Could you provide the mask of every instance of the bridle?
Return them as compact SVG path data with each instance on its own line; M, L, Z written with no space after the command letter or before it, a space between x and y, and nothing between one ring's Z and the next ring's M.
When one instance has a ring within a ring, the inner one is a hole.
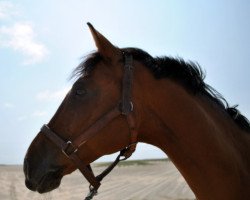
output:
M132 79L133 73L133 59L132 55L127 53L123 52L124 60L124 70L122 92L122 98L120 103L100 118L80 135L71 141L64 141L58 134L53 131L46 125L42 125L41 131L47 137L64 153L66 157L70 159L81 172L88 181L90 183L89 187L90 191L85 200L89 200L93 198L97 193L97 191L101 184L102 179L111 172L111 171L120 161L125 160L130 157L136 148L137 142L137 137L138 133L136 129L136 125L135 121L133 104L131 100ZM92 138L103 128L109 123L120 115L125 116L130 130L130 143L128 146L121 150L119 154L113 163L100 174L97 176L95 176L90 165L91 164L86 164L78 157L77 152L80 147L85 144L88 140Z

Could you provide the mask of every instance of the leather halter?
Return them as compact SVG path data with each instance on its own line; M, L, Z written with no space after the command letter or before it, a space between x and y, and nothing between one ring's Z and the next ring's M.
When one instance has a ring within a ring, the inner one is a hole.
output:
M133 59L132 55L123 52L124 58L124 70L123 81L122 96L121 103L120 103L100 118L80 135L71 141L64 141L58 134L53 131L46 125L42 125L41 131L47 137L70 159L81 172L90 184L90 191L88 195L85 199L86 200L92 199L95 194L96 196L97 191L101 184L102 179L111 172L111 171L121 160L125 160L130 157L136 148L138 131L137 133L133 109L133 104L131 100L132 79L133 71ZM81 160L77 154L78 149L83 145L90 139L94 137L97 133L109 123L120 115L125 116L130 130L130 143L128 146L121 150L115 161L106 169L99 175L95 177L92 170L90 165L85 163Z

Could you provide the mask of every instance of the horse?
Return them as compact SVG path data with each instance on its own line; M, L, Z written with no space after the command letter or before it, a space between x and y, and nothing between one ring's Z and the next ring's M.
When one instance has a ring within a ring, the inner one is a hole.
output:
M48 124L43 126L28 148L24 161L25 185L31 190L41 193L50 191L58 187L63 176L71 173L78 168L91 184L90 188L91 194L85 199L91 199L96 193L102 178L109 173L120 160L128 158L135 151L137 142L148 143L161 149L172 161L183 176L198 200L246 200L250 198L250 123L239 111L236 106L230 107L226 100L215 90L204 82L205 75L197 63L187 62L180 58L164 57L153 57L143 50L136 48L117 48L88 22L89 28L93 37L97 50L86 57L72 73L76 80L71 89ZM115 162L100 177L94 177L90 164L101 156L110 154L121 151Z

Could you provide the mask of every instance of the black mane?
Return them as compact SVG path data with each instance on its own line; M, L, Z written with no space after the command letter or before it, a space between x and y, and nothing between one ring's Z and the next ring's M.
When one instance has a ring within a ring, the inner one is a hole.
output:
M223 96L210 86L204 82L205 76L201 68L198 63L190 62L192 61L187 62L180 58L164 57L156 57L154 58L146 52L140 49L134 48L125 48L121 51L132 54L134 59L144 64L153 74L156 79L168 78L182 85L187 90L194 95L200 94L207 97L214 102L226 112L236 123L240 128L250 133L250 124L247 118L242 115L236 107L236 106L230 107L227 101L223 98ZM102 60L101 56L97 51L88 55L86 59L75 69L73 75L80 76L84 76L88 74L93 70L95 65Z

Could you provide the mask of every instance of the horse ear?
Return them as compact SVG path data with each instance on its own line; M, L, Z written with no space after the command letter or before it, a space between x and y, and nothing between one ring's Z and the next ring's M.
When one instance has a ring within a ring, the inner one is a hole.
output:
M116 57L121 55L121 51L116 47L109 41L100 33L94 28L92 24L88 22L87 24L90 30L94 40L99 53L105 58L109 60L113 60Z

